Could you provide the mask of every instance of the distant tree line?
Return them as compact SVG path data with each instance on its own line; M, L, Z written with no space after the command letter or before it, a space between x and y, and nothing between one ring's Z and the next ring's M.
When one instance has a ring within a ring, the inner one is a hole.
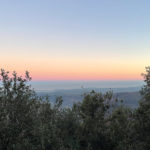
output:
M124 106L122 102L114 98L112 92L107 92L104 94L92 91L84 95L82 102L76 103L71 108L65 108L61 106L63 101L61 97L57 97L55 104L51 104L48 97L39 97L28 83L31 79L27 71L25 78L18 76L15 71L10 78L8 71L1 70L1 79L2 85L0 88L0 150L149 150L150 148L150 67L146 67L146 74L143 74L145 84L141 90L142 99L139 104L139 107L135 109L128 108L127 106Z

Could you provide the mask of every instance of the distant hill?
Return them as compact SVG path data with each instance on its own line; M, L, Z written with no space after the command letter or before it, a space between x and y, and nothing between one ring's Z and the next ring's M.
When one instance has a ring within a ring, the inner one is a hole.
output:
M43 91L39 92L38 90L38 95L43 96L48 95L51 102L53 103L58 96L62 96L63 100L63 106L65 107L69 107L73 105L73 103L80 102L83 98L84 93L87 93L91 91L93 89L72 89L70 90L58 90L51 92L53 91L47 92L49 91ZM130 88L120 88L110 89L106 88L100 89L94 89L97 92L105 92L109 90L113 90L115 98L122 99L124 105L129 106L133 108L136 108L138 105L138 103L141 98L141 96L139 92L136 92L141 88L137 87L134 87Z
M138 103L141 98L141 96L139 92L122 92L120 93L115 93L114 96L118 98L123 100L124 105L134 108L136 108L138 105Z

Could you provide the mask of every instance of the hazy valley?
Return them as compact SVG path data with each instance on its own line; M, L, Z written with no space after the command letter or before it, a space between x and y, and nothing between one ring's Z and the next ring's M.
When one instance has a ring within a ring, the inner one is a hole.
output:
M140 87L130 87L128 88L114 88L110 89L108 88L104 88L98 89L100 88L95 88L77 89L69 89L65 90L65 89L50 91L37 91L37 94L40 96L48 96L50 101L51 101L53 104L56 99L56 98L61 96L63 100L63 106L66 107L70 107L74 104L73 103L81 102L83 98L85 93L88 93L93 90L97 92L100 92L105 93L107 91L113 91L114 97L114 98L118 98L119 100L123 100L123 104L126 106L131 106L129 107L136 108L138 105L138 103L141 98L140 92Z

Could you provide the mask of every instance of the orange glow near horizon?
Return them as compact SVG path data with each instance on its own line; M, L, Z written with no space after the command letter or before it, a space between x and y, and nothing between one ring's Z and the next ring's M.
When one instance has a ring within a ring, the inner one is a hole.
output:
M137 61L133 61L132 59L128 59L128 61L124 60L120 58L98 58L85 58L87 59L81 58L59 58L55 58L43 56L44 57L30 57L26 60L27 57L9 57L7 61L7 59L2 59L1 62L1 67L7 71L11 71L11 72L15 70L18 74L24 75L25 71L29 71L31 76L33 80L142 80L141 72L142 73L144 72L145 64L148 64L147 61L143 61L143 63L137 63Z
M38 75L33 73L31 73L31 75L33 78L33 80L141 80L142 78L140 74L136 74L118 73L119 74L115 73L107 73L109 74L101 73L71 73L73 74L69 73L57 73L59 74L49 73L48 75L44 75L47 73L40 74L40 72Z
M142 78L141 73L144 72L144 66L139 67L141 68L137 68L131 69L134 67L132 66L124 66L123 68L114 64L115 65L106 65L103 67L100 66L102 65L98 65L94 67L90 66L88 67L83 65L77 66L79 65L72 65L72 67L70 63L69 65L61 64L59 67L58 64L52 64L56 67L52 67L52 65L40 64L34 65L36 64L30 65L26 65L26 66L19 64L16 65L8 66L2 68L4 69L11 72L15 70L19 75L24 75L25 71L29 71L31 76L33 80L141 80Z
M140 80L142 79L141 74L143 72L141 68L139 69L134 69L133 71L132 67L130 68L127 67L126 69L124 66L124 70L121 71L121 68L117 67L116 68L113 66L114 69L104 68L98 69L101 67L93 68L87 68L82 66L82 68L80 65L80 68L74 66L71 68L63 66L60 70L59 68L43 67L42 66L36 67L31 66L29 67L18 67L14 68L12 67L8 67L4 68L7 72L7 70L12 72L14 70L20 75L24 75L24 74L26 70L29 71L31 76L33 80Z

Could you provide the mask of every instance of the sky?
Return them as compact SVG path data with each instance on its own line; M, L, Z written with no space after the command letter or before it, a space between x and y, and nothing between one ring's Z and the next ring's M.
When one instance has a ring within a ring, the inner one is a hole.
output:
M27 70L29 71L34 81L35 80L142 80L141 73L145 71L145 67L150 65L150 0L68 0L17 0L0 0L0 68L11 71L16 70L19 74L23 74Z

